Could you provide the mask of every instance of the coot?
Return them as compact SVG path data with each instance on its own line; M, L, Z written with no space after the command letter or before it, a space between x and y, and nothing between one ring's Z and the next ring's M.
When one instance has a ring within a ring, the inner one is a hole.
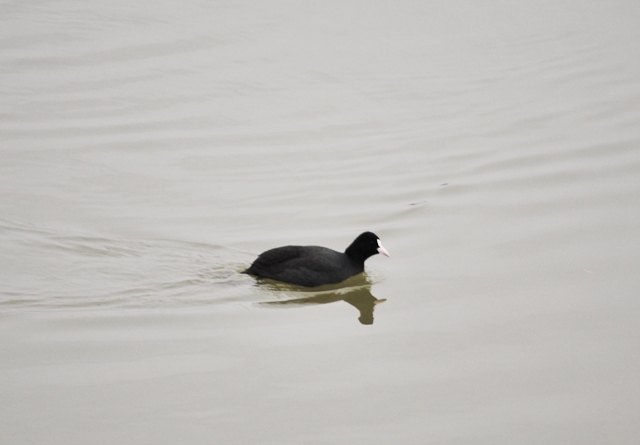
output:
M287 246L276 248L263 252L244 273L263 278L268 278L287 283L308 287L313 287L342 282L348 278L364 271L364 263L367 258L378 253L388 256L390 255L382 245L378 236L371 232L364 232L355 239L343 253L324 247L316 246Z

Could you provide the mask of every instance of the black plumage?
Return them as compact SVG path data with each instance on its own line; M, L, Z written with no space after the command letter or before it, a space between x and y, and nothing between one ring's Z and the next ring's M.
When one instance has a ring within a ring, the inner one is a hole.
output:
M371 232L364 232L355 239L343 253L325 247L315 246L285 246L272 249L261 253L248 269L242 272L262 278L267 278L287 283L310 287L339 283L364 271L364 263L367 258L378 253L390 256L380 242L379 238Z

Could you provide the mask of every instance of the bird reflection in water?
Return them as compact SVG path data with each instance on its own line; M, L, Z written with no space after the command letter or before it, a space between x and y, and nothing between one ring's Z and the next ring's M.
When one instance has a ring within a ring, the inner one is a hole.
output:
M355 281L352 286L339 288L327 286L323 286L312 290L274 282L270 280L265 280L273 290L286 291L296 291L297 294L302 293L308 293L311 295L297 298L264 302L263 305L275 306L298 305L314 305L331 303L343 301L355 307L360 313L358 319L362 325L371 325L374 321L374 309L376 305L387 300L385 299L378 299L373 296L371 292L371 285L367 280L365 285L356 285ZM342 284L344 285L356 280L351 279ZM362 278L356 281L362 282Z

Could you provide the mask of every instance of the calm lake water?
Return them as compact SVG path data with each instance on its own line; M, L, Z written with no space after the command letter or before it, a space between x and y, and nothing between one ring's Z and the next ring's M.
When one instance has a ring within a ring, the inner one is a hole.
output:
M627 1L547 1L321 2L85 1L2 2L0 12L0 434L3 444L558 444L638 444L640 438L640 3ZM342 250L365 229L378 233L392 257L371 257L365 274L338 287L316 291L262 283L240 273L262 250L288 244L315 244Z

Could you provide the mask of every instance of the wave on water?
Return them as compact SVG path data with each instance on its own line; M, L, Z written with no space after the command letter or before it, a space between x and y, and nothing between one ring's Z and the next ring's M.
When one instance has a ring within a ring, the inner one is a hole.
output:
M129 307L160 307L182 305L204 305L241 300L247 289L248 277L237 272L248 262L247 255L240 250L225 246L168 239L150 239L136 240L112 237L81 235L23 225L1 219L0 224L0 241L3 247L1 256L3 289L0 293L0 305L3 309L40 308L75 308L124 306Z

